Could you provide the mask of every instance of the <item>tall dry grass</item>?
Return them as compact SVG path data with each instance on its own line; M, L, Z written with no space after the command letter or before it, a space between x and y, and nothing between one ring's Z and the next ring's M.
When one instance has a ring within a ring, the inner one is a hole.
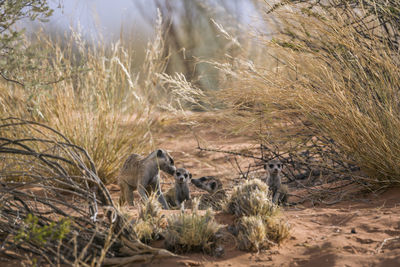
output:
M383 186L400 183L400 100L399 96L400 80L400 55L390 42L379 36L385 36L379 31L377 18L370 14L366 17L370 26L360 32L348 17L333 9L328 13L321 9L304 11L301 5L293 6L288 5L286 9L273 13L274 19L279 22L278 33L273 38L257 36L260 50L264 51L263 56L252 60L247 57L246 51L242 51L242 57L237 59L232 63L212 63L225 74L225 88L218 93L218 97L226 105L230 119L235 123L235 131L249 131L255 134L259 140L283 140L288 137L293 145L298 145L302 137L310 135L322 135L333 139L343 153L343 158L350 158L370 177L369 181ZM356 18L363 17L361 9L352 12L361 12ZM270 17L265 17L266 22L270 22Z
M145 62L139 70L135 69L133 65L135 51L126 49L122 43L118 42L110 46L104 45L99 41L88 42L75 30L72 34L61 39L52 39L44 34L39 32L34 40L26 41L26 46L36 44L29 49L41 57L34 58L31 71L25 63L24 58L18 59L21 63L20 67L16 69L16 75L24 82L24 86L0 80L0 117L19 117L43 122L63 133L71 142L85 148L91 156L97 167L99 175L103 181L111 182L127 154L146 152L150 149L151 143L150 130L154 122L153 110L156 106L155 101L157 95L163 93L157 87L159 83L159 76L165 69L166 59L163 55L164 44L161 30L162 20L159 15L155 28L156 35L154 40L150 41L146 50Z

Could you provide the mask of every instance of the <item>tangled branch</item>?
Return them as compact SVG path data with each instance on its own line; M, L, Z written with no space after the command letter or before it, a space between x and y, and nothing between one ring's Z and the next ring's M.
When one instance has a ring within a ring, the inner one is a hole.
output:
M18 254L31 253L47 264L54 265L61 262L69 265L104 264L117 264L128 262L142 261L174 255L166 251L152 248L138 241L129 221L118 210L112 200L109 192L98 176L95 166L90 156L84 149L71 143L66 137L59 132L43 124L14 118L0 119L0 240L1 244L0 252L7 254L11 251Z

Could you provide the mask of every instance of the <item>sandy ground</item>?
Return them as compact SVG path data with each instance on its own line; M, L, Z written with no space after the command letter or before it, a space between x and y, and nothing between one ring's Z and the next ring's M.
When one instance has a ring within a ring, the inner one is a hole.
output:
M378 195L374 194L368 194L360 195L351 200L344 201L328 206L314 206L306 204L289 207L285 207L283 213L290 223L291 227L291 237L280 246L258 253L247 253L237 250L233 241L228 242L225 246L225 256L217 258L197 253L184 255L177 259L157 260L142 266L316 266L400 266L400 189L395 188ZM237 181L238 173L225 154L212 152L201 152L197 149L197 142L192 130L182 126L171 125L169 129L157 140L157 145L168 150L173 156L177 166L189 169L195 177L207 175L219 175L222 179L226 188L231 188ZM211 127L206 129L193 129L197 136L203 138L203 145L210 147L225 149L255 147L248 136L225 136L219 131ZM234 219L228 215L219 212L216 216L217 221L226 225ZM168 188L173 181L173 177L164 177L163 189ZM249 162L239 161L244 166ZM199 192L192 187L194 194ZM119 192L114 190L114 197Z
M236 247L234 239L225 241L225 254L219 258L197 253L182 255L178 258L173 258L153 261L138 266L291 266L400 266L400 188L394 188L380 194L359 194L353 198L329 206L325 205L314 206L310 203L283 208L283 216L287 218L291 226L291 237L279 246L259 253L250 253L239 251ZM250 137L245 135L235 136L224 135L223 127L194 127L190 130L187 126L165 125L165 133L154 133L159 138L155 140L156 146L167 149L173 156L178 167L185 167L196 177L208 175L217 175L223 181L224 187L228 190L240 182L236 165L231 156L221 153L198 151L197 146L197 140L201 140L202 146L229 150L234 149L249 153L248 148L255 148L257 144L252 143ZM226 226L234 220L233 216L222 213L216 213L216 220ZM173 177L163 175L163 191L167 190L173 184ZM113 198L117 200L119 196L119 189L116 183L108 186ZM242 168L255 161L246 159L237 159ZM200 194L199 190L192 186L192 195ZM13 266L11 262L4 262L0 262L0 266ZM162 247L164 241L157 241L153 246ZM137 215L137 209L131 208L132 216ZM301 192L292 188L292 193ZM198 139L193 136L194 131ZM169 213L178 211L165 211Z

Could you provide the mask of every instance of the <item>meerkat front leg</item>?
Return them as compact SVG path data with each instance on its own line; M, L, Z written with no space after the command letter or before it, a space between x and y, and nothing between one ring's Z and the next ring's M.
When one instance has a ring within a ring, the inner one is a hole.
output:
M142 201L147 201L148 199L146 188L142 187L144 186L139 186L138 188L138 192L141 197Z
M161 191L161 189L159 180L158 178L156 185L157 194L158 198L158 200L162 205L164 210L165 209L169 209L169 207L166 200L165 199Z
M120 185L122 194L121 199L122 205L125 200L128 204L128 205L132 206L134 205L133 200L134 200L133 195L133 187L126 183L127 182L122 182Z
M273 197L273 200L272 200L274 204L277 204L278 202L279 196L280 194L278 190L277 189Z

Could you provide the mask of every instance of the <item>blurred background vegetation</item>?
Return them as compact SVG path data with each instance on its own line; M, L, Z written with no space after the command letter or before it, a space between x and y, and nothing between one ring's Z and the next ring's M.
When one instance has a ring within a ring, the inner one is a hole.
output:
M127 153L147 152L153 147L151 129L159 126L156 118L162 112L174 114L187 110L221 112L231 123L233 132L254 131L255 142L265 143L282 141L299 143L310 135L325 136L337 144L345 160L356 164L376 182L382 185L398 183L400 179L399 19L400 5L398 1L331 0L325 1L230 1L226 0L192 1L132 1L126 6L99 4L107 2L88 1L0 0L1 23L0 86L0 117L15 117L44 122L61 131L73 142L87 149L92 156L104 181L111 182ZM124 12L118 17L118 7ZM75 16L67 16L72 9Z

